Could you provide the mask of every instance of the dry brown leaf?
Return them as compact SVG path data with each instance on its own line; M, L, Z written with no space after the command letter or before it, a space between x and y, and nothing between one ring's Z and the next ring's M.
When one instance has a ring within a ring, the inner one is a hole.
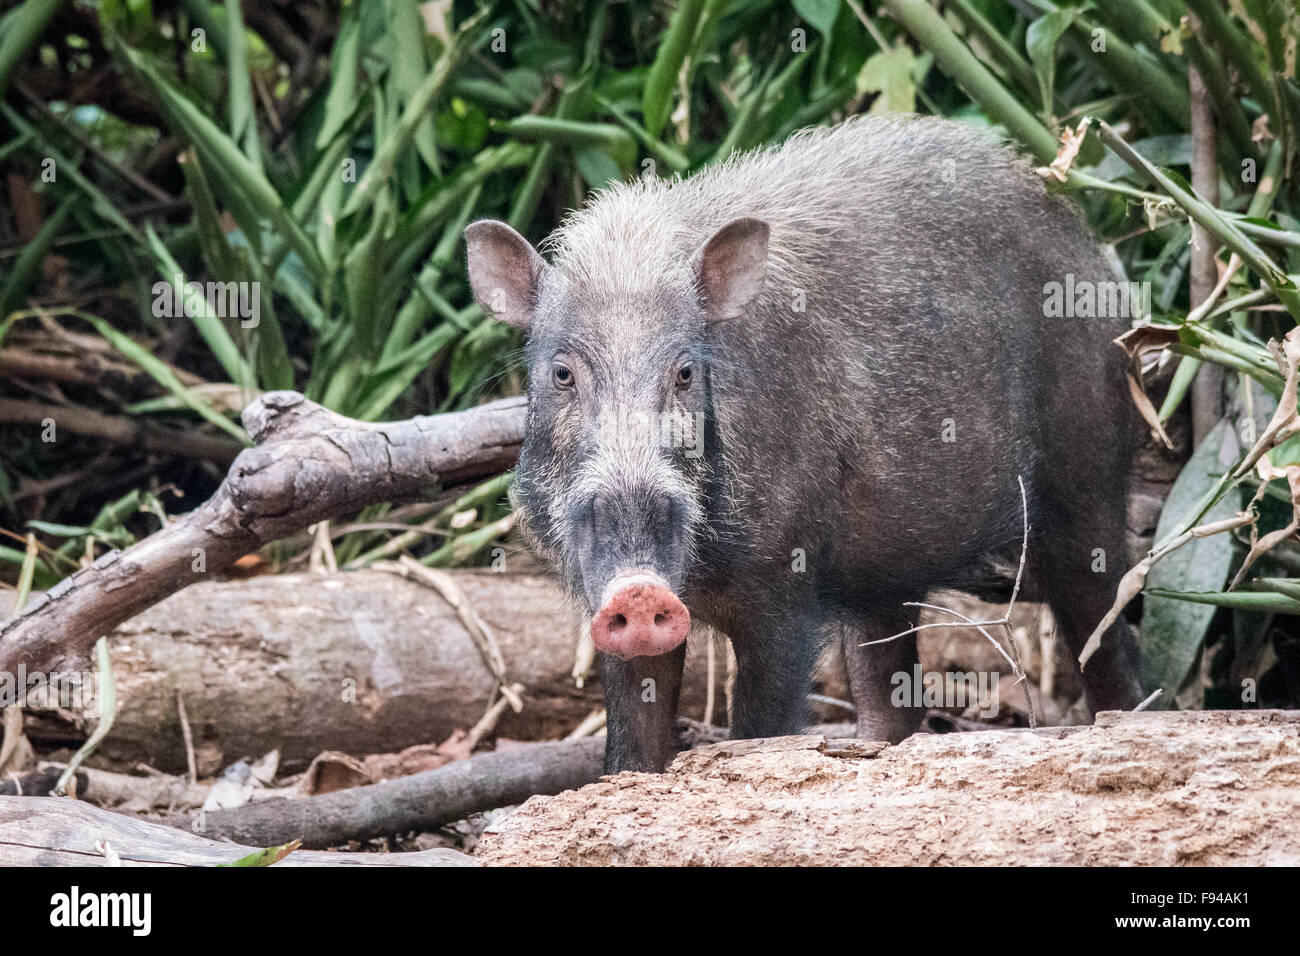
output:
M1251 132L1251 138L1253 142L1260 143L1273 140L1275 137L1269 127L1269 115L1266 113L1261 115L1252 123Z
M1254 517L1245 511L1230 518L1191 528L1158 550L1150 553L1124 575L1118 587L1115 602L1090 636L1078 658L1081 670L1099 648L1105 632L1115 623L1123 609L1141 592L1150 569L1158 560L1195 538L1205 537L1229 531L1251 524Z
M1251 529L1251 547L1245 559L1229 585L1229 590L1235 589L1258 558L1300 530L1300 465L1290 465L1283 469L1275 469L1264 455L1258 463L1256 469L1262 480L1252 505L1263 496L1269 482L1276 478L1283 477L1288 481L1293 511L1291 520L1287 526L1269 533L1257 539L1255 524Z
M1126 375L1132 400L1151 430L1153 436L1168 448L1173 448L1173 444L1159 419L1158 411L1147 396L1142 382L1141 359L1144 353L1162 350L1178 340L1177 329L1161 326L1143 325L1128 331L1114 340L1115 344L1124 350L1129 359Z
M1085 117L1073 131L1066 125L1063 129L1060 138L1060 146L1055 158L1047 169L1051 176L1062 182L1066 182L1068 173L1082 146L1091 120Z
M311 795L327 793L372 783L376 781L364 763L356 758L340 752L328 751L318 754L312 761L298 786L302 794Z
M461 759L466 759L471 755L473 744L469 734L462 730L456 730L448 739L439 744L425 744L409 747L395 754L375 754L367 756L364 761L365 768L373 780L397 778L437 768Z
M1275 340L1268 343L1268 347L1285 379L1284 389L1270 422L1234 473L1234 477L1241 477L1254 468L1259 461L1273 448L1290 437L1300 433L1300 417L1297 413L1297 388L1300 377L1300 325L1288 333L1280 345Z

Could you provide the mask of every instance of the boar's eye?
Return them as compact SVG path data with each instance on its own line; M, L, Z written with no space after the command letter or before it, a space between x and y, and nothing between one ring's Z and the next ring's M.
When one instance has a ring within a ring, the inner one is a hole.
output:
M693 379L693 367L689 364L684 364L679 369L676 376L676 385L678 389L685 390L691 386Z
M572 387L574 380L574 375L570 368L559 362L553 363L552 374L552 378L553 382L557 388L566 389Z

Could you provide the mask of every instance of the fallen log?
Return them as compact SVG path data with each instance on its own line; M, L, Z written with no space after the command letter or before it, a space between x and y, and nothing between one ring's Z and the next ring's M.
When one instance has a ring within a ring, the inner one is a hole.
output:
M526 398L502 399L470 410L389 423L360 422L335 414L291 391L266 393L243 411L244 426L258 445L239 453L218 491L206 503L122 552L110 552L58 584L21 614L0 624L0 672L75 670L99 636L168 595L215 574L266 543L292 535L315 523L377 503L425 498L459 484L501 472L514 464L522 438Z
M254 847L223 843L183 830L96 808L80 801L65 798L0 796L0 866L212 866L232 863L257 851ZM472 858L449 848L437 848L411 853L351 853L296 850L277 863L276 867L339 866L474 866Z
M293 773L323 750L339 750L359 757L444 740L456 730L471 728L493 701L494 680L452 606L432 589L393 574L361 570L332 575L294 574L197 583L120 625L110 634L118 707L113 728L98 749L100 756L132 767L137 762L178 774L187 768L185 741L179 719L178 690L188 715L199 777L212 775L239 758L253 759L274 748L281 752L281 768ZM519 740L561 739L604 702L597 673L579 689L570 675L580 618L549 578L538 575L467 570L448 572L496 636L511 681L523 684L523 710L505 710L494 733ZM919 643L924 671L997 670L1003 659L973 630L938 627L922 632ZM706 639L698 632L690 638L679 712L690 719L704 718L708 683ZM39 746L75 745L85 738L85 719L74 728L50 711L27 713L28 736ZM820 672L821 692L847 698L837 648L831 647ZM716 637L714 722L725 721L725 639ZM945 594L942 601L976 617L987 610L972 599ZM1037 606L1017 606L1017 627L1032 628ZM1025 666L1032 676L1039 674L1033 645L1025 643ZM814 713L824 720L852 713L840 707L822 707ZM1002 695L1014 704L1018 692Z
M177 773L186 769L186 753L175 694L180 690L191 729L200 778L214 773L234 760L279 748L282 768L293 771L325 749L363 756L446 739L455 730L472 728L495 698L495 681L453 607L434 590L387 572L358 571L332 575L290 574L195 585L118 626L110 635L118 708L112 729L99 748L99 755ZM536 575L467 570L450 573L476 613L492 630L511 681L524 685L522 711L505 710L494 732L509 738L532 740L562 738L603 702L598 679L577 688L570 674L581 620L551 581ZM707 678L703 641L693 640L683 690L682 713L697 718L703 715ZM723 674L717 674L717 696L722 697Z
M199 828L204 835L260 846L280 845L299 838L306 848L325 848L360 839L426 830L487 810L517 804L536 794L552 794L582 786L600 777L603 768L604 738L590 737L572 740L517 745L503 751L481 754L410 776L304 798L269 799L235 809L208 812L196 819L193 814L182 814L170 821L183 828ZM726 731L687 720L679 720L678 745L683 749L720 739Z
M812 736L722 743L681 754L664 775L625 774L552 797L534 797L484 835L475 852L479 861L501 865L1285 865L1300 865L1300 712L1223 712L1101 713L1094 726L913 736L899 745L864 748L863 743Z
M308 849L322 849L356 840L429 829L490 809L519 803L536 794L553 794L591 782L602 773L604 738L584 738L576 740L521 745L505 751L482 754L409 776L305 798L268 799L236 809L206 812L197 821L192 813L172 821L185 828L195 828L207 836L260 846L280 845L299 838Z

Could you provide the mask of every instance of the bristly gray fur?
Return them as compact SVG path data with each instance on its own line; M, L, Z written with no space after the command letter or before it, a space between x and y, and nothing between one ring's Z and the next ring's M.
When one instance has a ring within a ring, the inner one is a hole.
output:
M1034 175L1029 164L1007 148L993 131L931 117L891 115L853 118L837 126L805 129L780 145L737 154L686 179L644 177L612 184L594 195L583 209L572 212L542 246L568 283L593 295L657 289L688 266L682 250L691 250L713 230L734 219L751 215L770 225L768 271L770 283L777 288L805 288L820 280L826 257L836 252L836 236L859 227L865 217L883 214L892 195L915 211L918 195L906 193L905 184L928 180L939 185L946 173L983 186L989 217L999 215L998 194L1021 189ZM854 198L868 198L866 208Z

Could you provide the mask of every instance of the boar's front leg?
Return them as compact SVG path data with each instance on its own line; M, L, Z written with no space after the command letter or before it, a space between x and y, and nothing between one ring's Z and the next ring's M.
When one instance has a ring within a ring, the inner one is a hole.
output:
M807 697L810 687L812 670L822 643L823 624L820 620L802 615L771 614L745 630L731 634L737 669L731 693L730 736L734 739L780 736L801 733L807 720Z
M608 654L601 654L607 728L605 772L611 774L627 770L661 772L675 752L675 730L679 696L686 651L686 642L675 649L655 656L638 657L625 661Z

